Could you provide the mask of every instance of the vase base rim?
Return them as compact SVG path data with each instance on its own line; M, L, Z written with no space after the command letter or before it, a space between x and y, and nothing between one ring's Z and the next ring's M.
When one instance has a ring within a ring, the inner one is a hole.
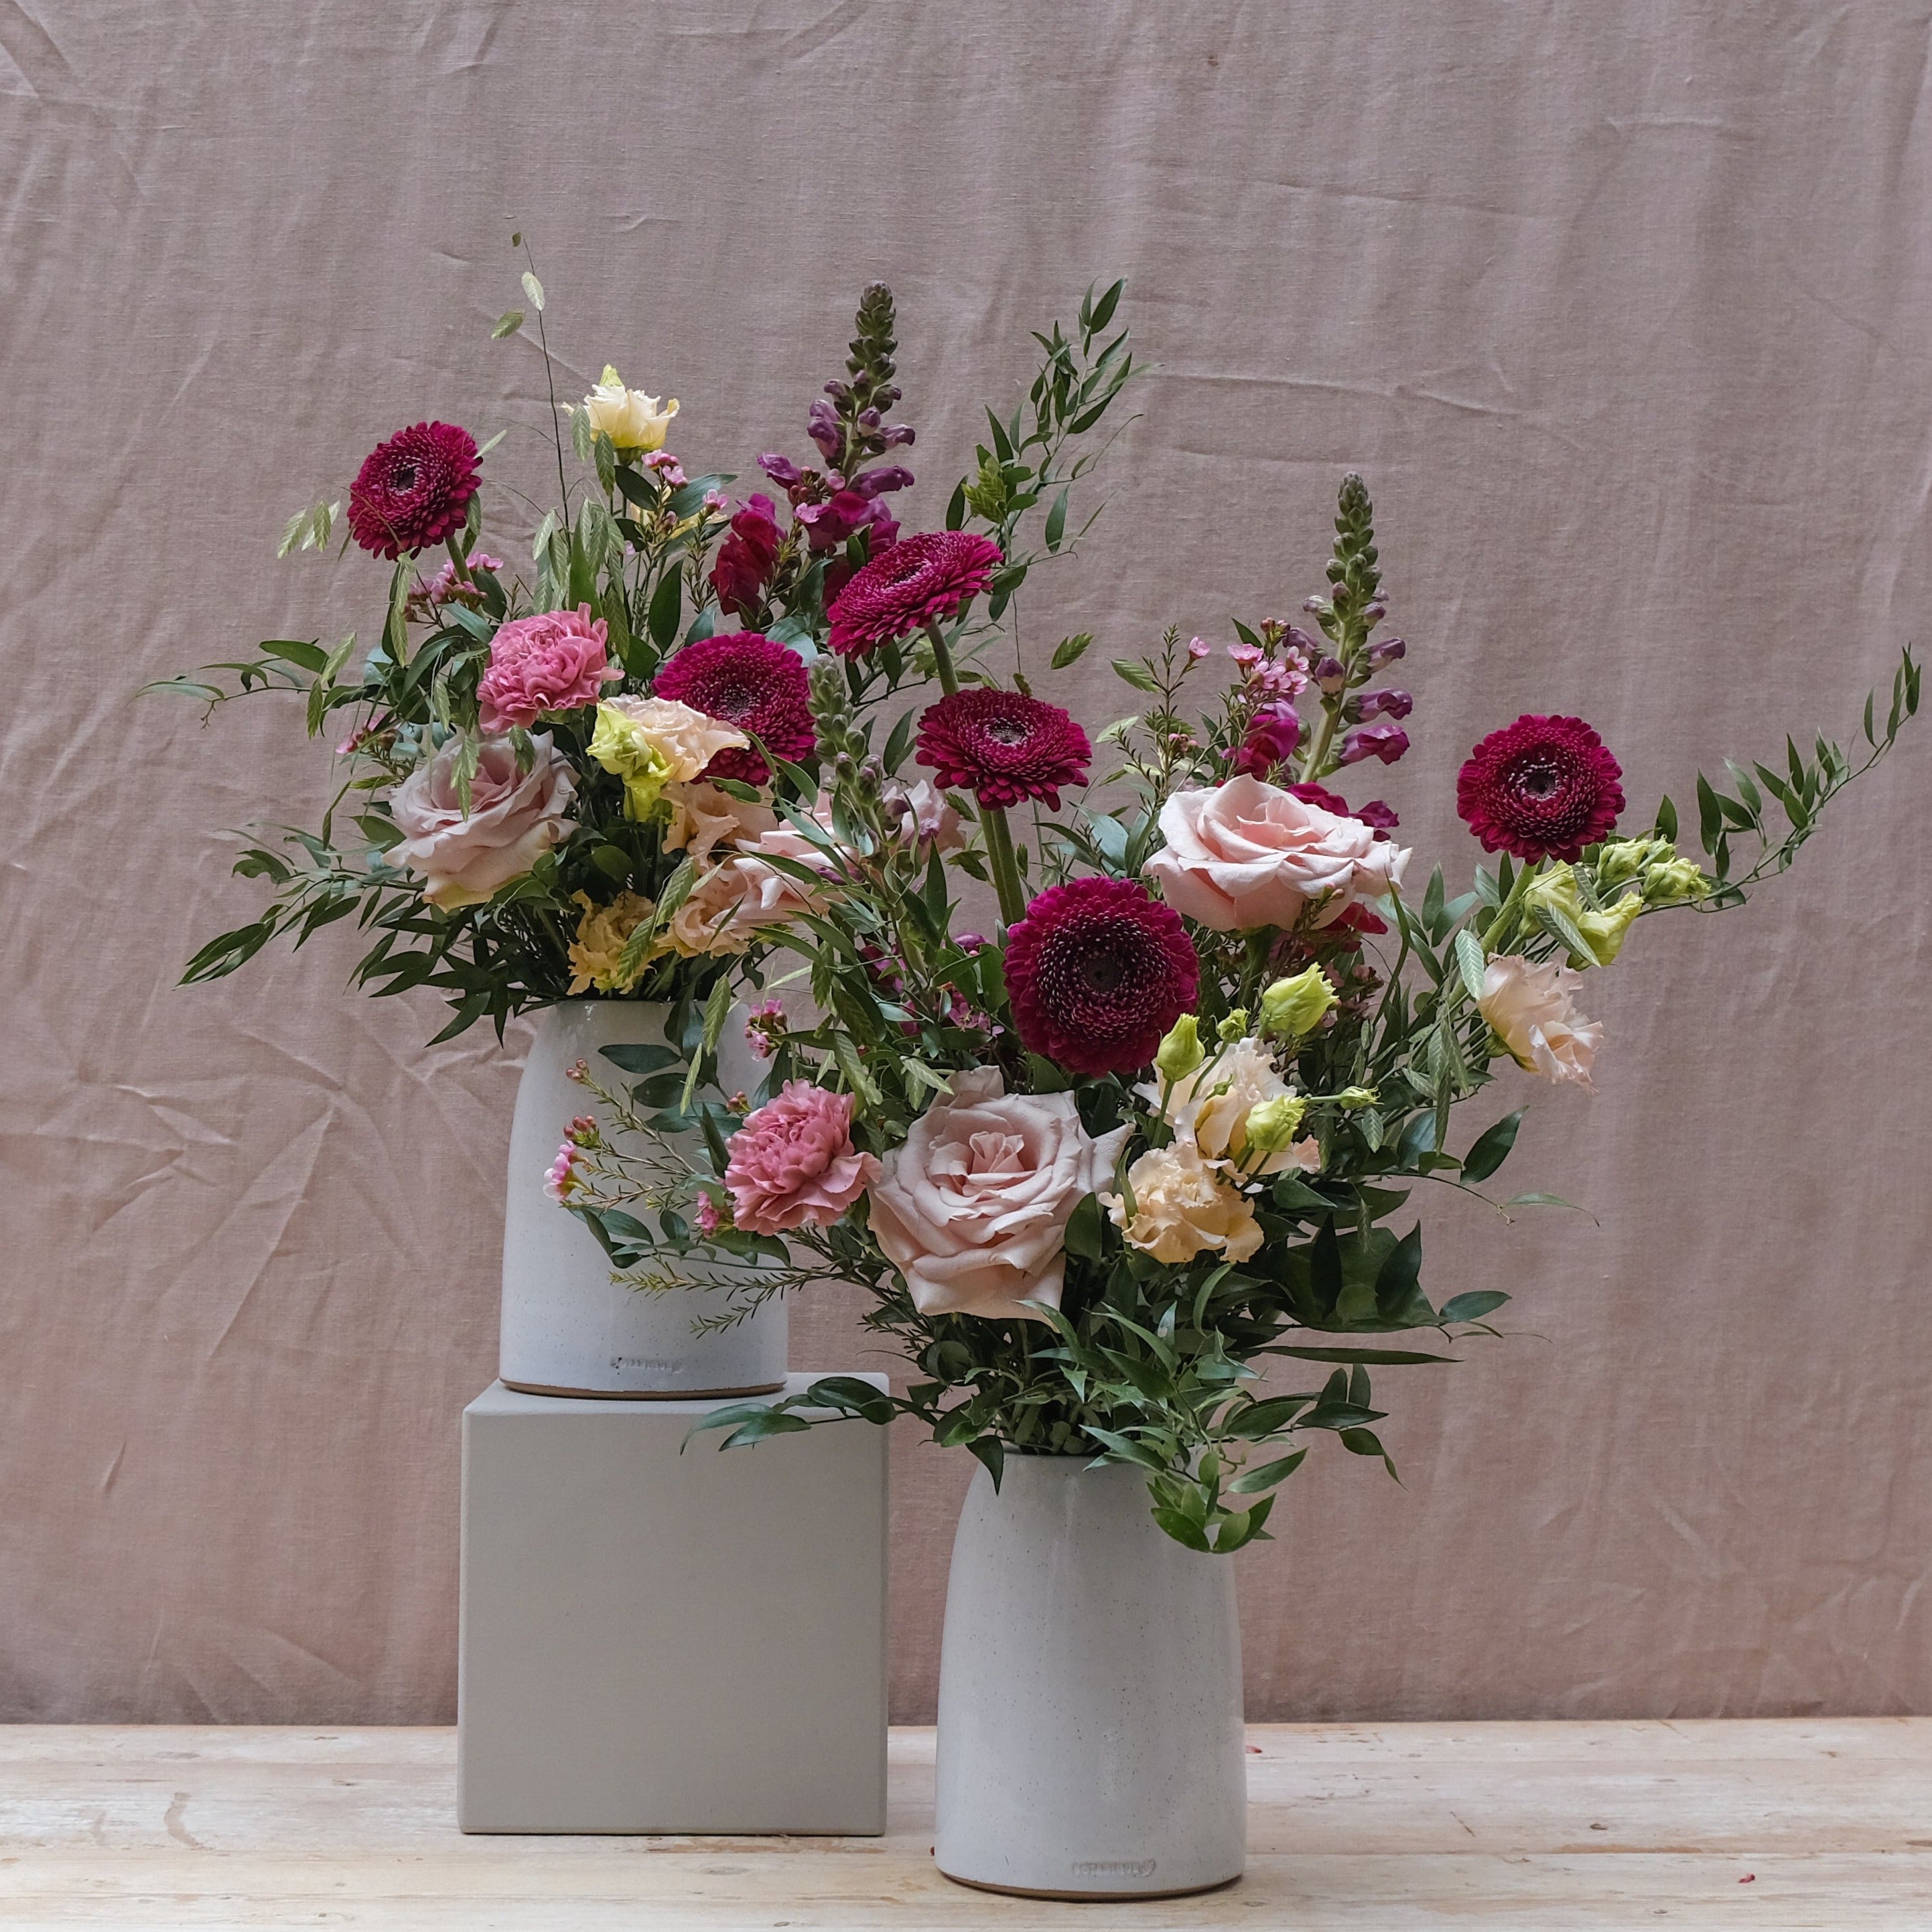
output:
M515 1392L551 1397L615 1401L685 1401L728 1398L776 1393L784 1388L784 1379L719 1388L639 1390L609 1390L548 1384L516 1380L499 1376L504 1388Z
M1028 1887L981 1879L968 1878L947 1870L935 1860L935 1868L950 1882L986 1892L1055 1901L1092 1902L1150 1900L1198 1894L1226 1888L1239 1882L1244 1875L1244 1868L1227 1876L1180 1886L1155 1886L1146 1889L1088 1890Z

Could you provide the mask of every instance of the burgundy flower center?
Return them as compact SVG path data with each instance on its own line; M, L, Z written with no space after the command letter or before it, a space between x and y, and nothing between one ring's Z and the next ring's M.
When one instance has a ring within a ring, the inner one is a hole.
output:
M1108 919L1072 923L1049 936L1040 953L1038 984L1045 1003L1056 1015L1102 1038L1143 1023L1147 994L1165 985L1167 976L1165 956L1145 929L1133 920Z
M1541 802L1555 796L1563 788L1566 776L1552 760L1538 756L1520 762L1508 773L1504 781L1529 799Z
M390 486L398 490L406 492L415 488L417 476L417 466L414 462L406 460L398 464L392 474Z
M1012 748L1024 743L1031 734L1027 725L1016 718L1001 717L988 721L983 728L986 736L1004 747Z
M740 681L721 679L697 687L692 694L698 700L695 707L712 716L735 722L756 710L763 693Z

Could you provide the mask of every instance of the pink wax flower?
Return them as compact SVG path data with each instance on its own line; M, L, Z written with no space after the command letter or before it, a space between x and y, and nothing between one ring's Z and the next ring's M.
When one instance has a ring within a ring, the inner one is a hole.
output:
M1227 655L1245 670L1262 660L1263 654L1258 648L1244 642L1226 646Z
M724 1181L734 1202L734 1222L740 1228L771 1236L808 1224L824 1226L837 1220L877 1176L880 1165L873 1156L854 1151L849 1138L853 1101L850 1094L835 1094L803 1080L788 1082L777 1097L751 1114L730 1142Z
M694 1216L698 1232L706 1238L716 1232L722 1221L718 1204L708 1193L699 1196Z
M607 626L604 620L592 619L588 603L572 611L545 612L504 624L491 642L490 662L478 688L482 728L490 733L532 726L544 712L574 710L597 703L603 684L621 680L622 671L608 663L606 652Z
M776 1037L785 1029L785 1015L782 1004L776 999L769 999L751 1008L745 1023L745 1034L749 1050L760 1060L770 1060L776 1050Z
M544 1191L550 1198L561 1204L567 1201L575 1181L574 1169L580 1155L574 1139L566 1138L560 1147L557 1156L544 1176Z
M1190 638L1186 647L1187 655L1191 661L1197 662L1204 659L1211 654L1211 647L1204 638L1196 635Z

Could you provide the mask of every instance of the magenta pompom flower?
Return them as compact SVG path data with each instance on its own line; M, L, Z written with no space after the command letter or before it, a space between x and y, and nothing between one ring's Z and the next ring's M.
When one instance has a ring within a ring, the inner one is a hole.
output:
M1086 734L1064 709L1017 692L976 686L946 695L922 713L918 726L916 761L934 770L941 788L962 787L971 790L982 806L1004 808L1029 800L1041 800L1058 810L1060 787L1085 784L1093 748Z
M1009 934L1004 970L1019 1038L1028 1049L1073 1071L1094 1075L1133 1072L1150 1064L1162 1036L1182 1014L1192 1010L1198 989L1199 962L1178 916L1136 880L1089 876L1050 890L1034 899Z
M1571 862L1612 830L1624 804L1619 765L1594 730L1579 718L1528 714L1482 740L1460 770L1457 783L1457 811L1488 851L1505 850L1526 861L1553 857Z
M476 443L467 431L453 424L424 422L401 431L375 449L366 459L350 489L348 516L354 539L365 550L391 560L439 542L462 529L469 502L478 488L479 456Z
M998 545L982 536L956 531L916 535L896 543L854 574L830 608L830 646L842 656L860 656L909 634L928 622L947 620L987 586L1003 557Z
M760 633L740 632L708 637L683 646L657 673L652 687L657 697L677 700L758 738L779 759L792 761L809 755L816 742L808 704L807 672L796 652ZM770 775L766 760L755 748L730 748L713 756L704 776L762 784Z

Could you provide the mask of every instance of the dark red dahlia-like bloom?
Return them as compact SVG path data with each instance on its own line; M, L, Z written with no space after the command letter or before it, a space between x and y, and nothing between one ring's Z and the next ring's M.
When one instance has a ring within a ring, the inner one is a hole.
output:
M1002 559L998 546L985 537L957 531L916 535L896 543L854 574L830 608L830 648L842 656L860 656L916 631L927 622L946 620L986 586Z
M754 494L731 519L729 532L720 548L710 579L724 608L742 618L753 616L772 574L782 538L772 499L762 494Z
M1586 847L1608 836L1624 806L1619 765L1594 730L1580 718L1529 714L1480 741L1458 774L1457 811L1489 851L1505 849L1526 861L1552 857L1574 862Z
M361 548L391 560L442 541L463 529L466 508L478 484L478 446L466 430L451 424L424 422L403 430L379 446L367 458L350 489L348 516L352 534Z
M776 757L791 761L809 754L816 741L808 705L807 672L799 656L784 645L758 633L741 632L711 636L685 645L663 665L653 680L652 690L660 698L675 700L759 738ZM762 784L770 775L767 762L754 747L728 748L713 757L703 776Z
M1094 1075L1133 1072L1150 1064L1162 1036L1182 1014L1192 1009L1198 994L1199 964L1178 916L1133 880L1089 876L1050 890L1034 899L1009 934L1004 970L1013 1016L1022 1041L1028 1049L1074 1071Z
M971 790L982 806L1007 807L1028 800L1042 800L1057 811L1060 786L1086 784L1092 746L1083 729L1062 708L1016 692L975 686L944 697L922 714L918 727L916 760L934 770L941 788L962 787Z
M1383 800L1372 800L1360 808L1352 808L1344 799L1318 784L1305 781L1286 788L1292 796L1337 816L1352 818L1373 829L1378 838L1387 838L1389 831L1400 826L1398 814Z

